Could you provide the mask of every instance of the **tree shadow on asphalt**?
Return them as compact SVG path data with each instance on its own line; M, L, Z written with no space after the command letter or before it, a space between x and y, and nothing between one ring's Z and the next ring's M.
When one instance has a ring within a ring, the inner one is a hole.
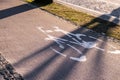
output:
M115 26L116 24L108 22L108 21L101 20L98 18L100 17L96 18L90 22L82 26L88 26L95 23L96 21L102 23L100 22L105 23L109 26L105 26L101 28L101 24L98 24L96 25L91 29L95 30L93 31L86 29L82 27L71 32L70 33L78 34L77 33L88 35L86 36L82 36L82 40L79 40L75 37L76 36L70 35L73 37L68 37L68 35L67 34L59 38L69 40L72 40L69 38L73 38L77 40L78 40L81 44L83 39L84 41L89 42L98 42L98 39L101 38L102 38L103 42L99 45L103 50L104 48L107 44L107 39L106 37L102 35L102 36L97 33L96 32L102 32L101 31L105 33L106 33L108 29L109 29ZM49 52L51 50L50 47L53 47L57 49L62 53L67 54L69 54L69 56L74 56L79 58L80 56L87 55L87 53L92 49L83 48L82 46L78 46L75 44L71 44L73 46L77 48L78 49L82 50L82 53L84 54L78 54L76 55L71 53L75 53L75 51L69 47L65 45L64 44L65 48L63 49L59 49L58 47L59 45L55 42L54 42L50 44L49 45L44 47L44 48L37 51L26 57L14 64L14 66L20 65L21 63L29 61L30 59L34 57L44 53L44 51L48 51ZM52 73L50 77L46 80L66 80L69 76L69 75L74 68L77 64L81 64L82 63L77 61L71 60L67 57L54 72L55 73L49 72ZM43 61L43 64L41 64L34 69L23 77L26 79L31 80L35 80L35 77L37 77L37 75L42 74L43 71L48 68L51 64L56 62L58 57L59 57L61 56L57 53L55 54L51 57L50 57L45 61ZM93 80L97 80L98 79L96 75L100 76L103 72L101 66L102 68L101 64L102 66L104 62L103 59L104 61L104 56L103 51L98 50L96 53L95 51L96 55L93 62L90 63L93 64L94 67L92 68L91 69L89 72L90 78L91 76L92 70L94 71L95 71L92 75L93 79L94 78ZM69 44L68 42L63 43L65 44ZM95 38L91 38L88 36L91 36ZM83 66L82 65L78 67L80 68L79 69ZM69 50L70 50L70 52L65 52ZM110 18L111 17L107 18L110 19ZM103 14L102 16L104 16ZM96 31L95 33L94 31ZM55 53L54 51L53 53ZM49 73L48 71L47 73ZM81 71L80 73L82 73Z
M107 33L109 29L113 28L118 25L116 24L120 22L118 21L120 20L116 19L120 17L119 12L120 14L120 8L114 10L109 14L111 15L117 17L113 19L115 20L112 20L112 22L107 21L110 20L111 17L106 15L107 14L103 15L102 15L94 19L90 22L83 25L81 26L84 27L88 26L93 25L91 29L96 32L99 33ZM99 49L96 53L95 51L96 55L94 58L93 62L90 62L94 65L93 66L90 70L89 73L89 80L93 80L103 79L104 78L98 75L102 75L104 73L103 71L105 54L102 54L106 52L104 52L100 50ZM77 63L77 62L64 61L54 74L53 74L51 78L47 79L50 80L66 80L68 76L72 70L73 68ZM107 39L104 35L102 38L103 42L99 45L100 48L105 49L105 48L107 45ZM95 34L92 32L89 33L89 31L85 31L85 32L81 34L87 34L85 35L92 36L92 38L94 34L94 36L96 39L91 41L97 42L98 41L96 40L100 38L100 36L95 36ZM83 49L85 50L81 52L83 52L83 55L87 55L87 54L89 51L89 49ZM78 29L72 32L73 33L80 33L81 31L82 30ZM106 20L104 20L100 18L104 18ZM95 23L99 23L99 24L95 25L93 24L97 24ZM90 41L87 37L87 40ZM104 25L101 24L102 23L104 23ZM93 33L92 35L89 34ZM91 79L90 78L90 77L93 78ZM86 79L88 80L87 77ZM94 76L92 77L90 76ZM116 23L113 23L114 22ZM64 65L66 66L63 66Z
M48 2L44 2L47 0L42 1L44 0L39 0L41 1L37 0L36 1L30 4L29 3L20 5L6 9L0 11L0 19L3 19L17 14L31 10L39 7L47 5L53 2L51 1L53 0L48 0ZM38 6L32 6L34 5L31 5L36 3L40 5Z
M61 80L61 79L65 80L75 66L78 62L80 64L79 62L71 60L67 58L60 64L60 66L58 68L51 76L48 80ZM61 56L60 55L56 53L57 54L55 54L51 57L48 58L48 59L38 66L33 70L29 73L24 76L25 79L33 80L38 74L40 74L46 69L53 63L55 63L57 58ZM44 54L45 56L44 51L48 51L49 53L50 47L53 47L57 49L59 45L54 42L50 44L44 48L33 53L25 58L14 64L14 66L19 65L22 63L29 61L32 57L38 56L40 54ZM94 32L88 30L84 28L80 28L76 30L72 32L70 32L75 34L79 33L87 35L87 37L82 36L82 38L86 41L97 42L97 40L95 39L86 38L89 36L92 36L96 38L102 37ZM69 47L65 45L64 44L65 48L64 49L60 49L60 51L58 48L59 51L64 54L64 52L68 51L69 50L70 50L69 55L70 56L78 57L78 58L82 56L83 55L87 55L87 53L88 53L90 49L84 48L86 49L82 48L82 50L83 54L77 54L77 56L74 50ZM66 35L62 37L61 38L61 39L65 39L70 40L70 38ZM80 47L81 46L77 46L74 44L70 44L73 46L77 48L78 50ZM71 36L76 39L78 39L74 36ZM65 44L68 44L66 41ZM80 39L79 41L81 42ZM75 53L75 54L71 54L74 53Z
M0 19L3 19L17 14L28 11L32 9L34 9L38 7L33 7L27 4L23 4L21 5L10 8L6 9L0 11Z
M51 77L46 80L67 80L67 79L71 73L71 71L75 70L77 73L77 70L78 68L80 71L81 67L86 67L80 64L84 63L85 62L80 62L69 60L71 59L67 59L63 61L57 69L51 76ZM97 74L98 72L100 76L101 75L103 71L102 70L100 65L103 63L102 60L104 58L102 53L105 53L103 51L97 50L98 51L94 53L96 53L96 56L93 62L90 63L94 65L94 68L94 69L92 68L89 70L93 70L93 72L95 68L96 71L97 69L96 73L94 73L94 75ZM106 42L101 42L103 43L99 45L101 49L102 47L104 50L104 46L102 45L106 45L107 40L108 39L104 38L106 36L103 37L98 34L97 34L94 32L92 32L88 30L88 31L83 32L82 34L86 34L88 36L86 37L91 36L97 38L95 39L91 38L90 40L90 38L85 38L83 37L84 40L90 42L88 41L93 42L98 42L97 39L101 38L101 41L103 38ZM84 55L87 55L88 53L89 52L93 49L91 48L92 49L84 48L82 51L83 54L81 54L83 55L79 54L75 57L78 58ZM84 31L84 29L83 27L81 31L81 27L80 29L78 29L72 32L73 33L79 33L77 32L82 33L80 32ZM78 49L80 49L81 46L71 45L74 46ZM77 69L75 68L74 67L78 64L79 64L79 69L77 66ZM81 72L79 72L79 77L80 75L81 74L83 73ZM75 52L71 50L71 53ZM96 77L94 76L94 80ZM74 53L73 57L75 55ZM73 72L72 74L74 74Z
M88 73L89 74L88 77L87 76L85 80L104 80L104 78L100 75L104 75L104 71L105 63L104 59L105 59L106 52L104 52L99 50L97 51L96 52L96 53L94 57L91 58L94 58L90 61L92 61L91 64L92 62L92 66L90 66ZM105 36L101 39L103 39L103 41L100 45L100 47L103 47L101 48L106 49L107 43L106 44L107 40Z

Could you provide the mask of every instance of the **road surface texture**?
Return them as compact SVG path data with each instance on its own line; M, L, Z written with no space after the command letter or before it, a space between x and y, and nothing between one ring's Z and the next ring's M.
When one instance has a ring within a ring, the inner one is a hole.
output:
M36 7L34 7L26 3L19 0L0 0L0 51L2 55L9 63L13 66L17 73L21 74L24 79L25 80L120 80L120 43L114 41L104 36L90 30L83 28L79 28L76 26L60 18L50 14ZM4 80L2 75L0 75L0 80ZM18 80L23 80L21 79L15 79ZM2 67L0 70L2 71Z

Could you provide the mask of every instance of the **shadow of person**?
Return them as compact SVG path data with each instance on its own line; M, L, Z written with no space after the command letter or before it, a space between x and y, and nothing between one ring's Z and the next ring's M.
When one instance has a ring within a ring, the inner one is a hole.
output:
M110 15L114 16L118 18L120 18L120 7L116 9L111 12Z
M114 10L109 14L107 15L108 14L104 14L98 17L83 25L81 26L86 27L87 27L99 33L107 33L109 29L114 28L116 25L117 27L117 25L120 21L118 18L120 17L120 8L118 8ZM111 21L110 22L111 16L112 16L116 17Z
M113 21L113 22L118 23L120 22L120 7L112 11L110 15L111 15L115 17L116 17ZM117 20L117 18L118 18L118 19Z

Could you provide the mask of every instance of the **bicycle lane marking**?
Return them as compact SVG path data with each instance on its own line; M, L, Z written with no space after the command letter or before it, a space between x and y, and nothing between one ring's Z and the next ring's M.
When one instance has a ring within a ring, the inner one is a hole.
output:
M53 41L57 44L60 49L65 49L65 45L76 51L77 53L81 55L79 58L71 56L70 58L69 56L70 59L81 62L85 62L87 60L86 55L83 55L85 54L81 52L83 51L81 51L74 46L75 45L82 47L86 49L90 49L95 48L104 52L106 50L104 49L99 47L96 41L105 42L100 39L98 39L92 36L88 36L84 34L78 33L67 32L67 31L60 29L60 27L56 26L54 26L52 31L52 28L51 30L49 29L45 29L42 27L37 27L37 29L41 32L46 35L46 38L44 40L48 41L49 40ZM50 33L54 33L54 31L56 35L58 32L65 34L63 35L66 36L70 38L72 39L70 40L62 38L59 38L55 36L51 35L50 34ZM117 50L117 48L109 44L106 45L108 45L113 49L115 50L110 51L112 50L108 50L107 53L116 54L120 54L120 50ZM64 54L55 49L56 48L50 47L50 49L54 51L54 52L59 54L60 55L64 57L66 57L68 56ZM91 39L95 39L95 41L86 41L81 37L86 37Z

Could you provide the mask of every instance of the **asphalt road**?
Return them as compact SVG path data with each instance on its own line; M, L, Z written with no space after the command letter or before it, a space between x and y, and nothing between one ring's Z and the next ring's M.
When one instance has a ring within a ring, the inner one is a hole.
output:
M114 42L113 41L108 39L104 36L98 34L87 29L83 28L79 28L69 22L62 19L37 8L27 4L19 0L0 0L0 51L5 58L11 63L16 70L16 71L22 75L25 80L120 80L120 43Z

